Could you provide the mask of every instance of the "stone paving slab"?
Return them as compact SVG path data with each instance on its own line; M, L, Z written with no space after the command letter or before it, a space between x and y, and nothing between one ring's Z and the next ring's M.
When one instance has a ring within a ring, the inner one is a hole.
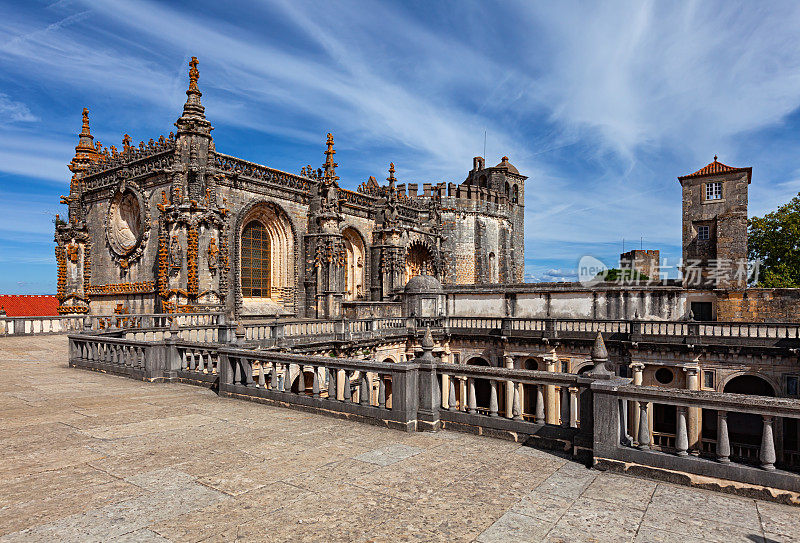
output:
M450 432L407 433L270 406L221 398L208 390L187 385L143 383L101 373L70 369L66 365L67 339L62 336L0 338L0 448L0 541L113 541L117 542L216 541L337 541L348 542L423 541L674 542L800 542L800 508L590 470L559 455L500 440Z

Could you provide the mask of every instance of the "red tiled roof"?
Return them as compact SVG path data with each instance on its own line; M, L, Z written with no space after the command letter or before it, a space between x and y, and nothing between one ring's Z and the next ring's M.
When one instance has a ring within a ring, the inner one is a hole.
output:
M707 176L725 173L747 172L751 173L753 168L737 168L726 165L718 161L716 155L713 162L695 172L678 178L680 180ZM749 175L748 177L748 183L749 181Z
M0 295L0 305L8 316L57 316L58 298L54 295Z

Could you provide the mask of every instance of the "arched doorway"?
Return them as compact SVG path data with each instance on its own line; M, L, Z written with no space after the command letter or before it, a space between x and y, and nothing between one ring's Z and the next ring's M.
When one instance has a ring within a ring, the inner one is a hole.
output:
M347 260L345 275L345 284L346 288L345 299L350 301L364 299L365 295L364 283L366 258L365 247L362 239L358 232L352 227L348 227L343 232L344 241L346 250Z
M245 306L267 302L273 302L280 305L289 305L293 304L295 285L295 247L293 231L289 218L283 210L270 203L263 203L254 207L244 216L239 234L239 253L238 257L239 275L239 283L243 300Z
M434 271L432 267L432 256L430 251L427 246L420 242L412 242L407 251L406 258L406 282L417 275L433 275Z

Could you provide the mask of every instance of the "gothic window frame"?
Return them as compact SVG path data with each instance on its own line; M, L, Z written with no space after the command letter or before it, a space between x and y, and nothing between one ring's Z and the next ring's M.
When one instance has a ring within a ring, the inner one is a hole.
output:
M259 220L253 219L243 227L240 239L241 248L240 265L240 277L242 296L246 298L271 298L271 277L272 273L271 242L266 226ZM255 243L259 243L257 259L253 252ZM254 276L254 270L258 270L258 274ZM259 266L252 266L257 262ZM252 234L259 234L258 237ZM254 282L258 282L257 287Z

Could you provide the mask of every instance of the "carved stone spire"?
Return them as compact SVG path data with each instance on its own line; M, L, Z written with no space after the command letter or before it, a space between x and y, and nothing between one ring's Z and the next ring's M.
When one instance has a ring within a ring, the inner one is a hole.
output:
M395 191L395 183L396 179L394 173L395 175L395 167L393 162L390 163L389 172L389 176L386 181L389 181L389 189L390 193L394 193Z
M179 130L179 134L182 132L193 132L208 135L212 129L209 122L206 119L201 99L202 94L199 89L197 83L199 76L199 72L197 68L198 62L196 57L192 57L189 63L189 86L186 91L187 99L184 106L182 115L175 124Z
M187 100L184 106L184 116L194 115L199 116L204 118L204 108L201 103L201 98L202 94L198 87L197 83L199 76L199 70L197 69L198 61L194 55L189 63L190 68L189 73L189 86L186 92L187 96Z
M78 136L79 140L78 144L75 148L75 155L70 163L68 167L73 173L73 179L77 178L90 164L100 158L100 154L95 147L93 143L93 137L90 130L87 108L83 108L82 115L82 129Z
M334 145L334 140L332 134L328 132L326 141L327 148L325 152L326 158L324 166L324 178L329 183L334 183L340 179L336 174L335 168L339 166L334 161L334 156L336 152L333 147Z

